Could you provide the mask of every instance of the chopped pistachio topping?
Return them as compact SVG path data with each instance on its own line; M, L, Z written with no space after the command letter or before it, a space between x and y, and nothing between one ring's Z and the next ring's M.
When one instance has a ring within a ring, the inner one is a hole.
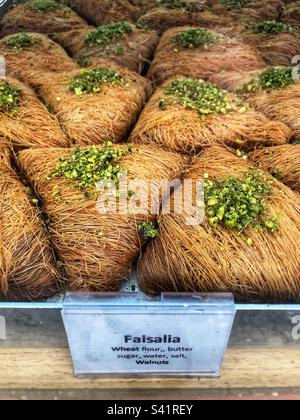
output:
M268 20L270 21L265 21L253 23L250 25L250 29L255 33L272 34L278 34L282 32L292 31L296 28L294 26L273 20Z
M69 90L77 95L83 95L93 93L97 93L101 91L102 85L110 83L114 84L116 83L120 84L125 83L125 80L116 72L110 69L101 67L90 70L86 69L82 69L81 72L72 79L69 84Z
M20 104L21 100L21 96L22 90L14 87L10 87L8 83L7 82L4 82L0 83L0 111L3 112L13 112L17 110Z
M179 80L174 80L165 90L166 95L173 96L174 98L173 104L179 104L186 108L198 111L201 117L204 118L209 115L225 114L231 111L237 111L242 112L248 109L239 98L229 99L227 92L221 89L212 83L201 80L197 80L189 78ZM161 105L162 101L160 103L160 108L163 109Z
M263 72L260 76L260 86L264 89L278 89L283 88L289 85L294 83L292 72L292 68L271 68Z
M36 39L32 37L32 36L26 33L21 33L19 34L8 36L5 42L7 46L13 49L20 50L24 48L32 46L36 41Z
M103 46L112 43L117 40L125 34L132 32L134 26L127 22L118 22L98 27L95 31L88 33L85 38L86 43L91 47Z
M244 160L248 160L248 154L245 152L239 149L237 149L236 152L236 156L242 158Z
M162 110L166 110L167 106L166 107L166 102L163 100L162 99L159 103L159 108Z
M33 11L38 11L43 12L52 11L63 8L63 4L58 2L59 1L51 0L29 0L25 3L27 8Z
M158 230L152 222L145 222L140 225L139 226L139 233L142 237L145 240L152 239L158 236L159 233Z
M294 83L293 74L293 70L291 67L281 68L270 67L259 75L258 79L254 79L247 83L242 89L242 91L251 92L255 92L259 90L276 90L284 88Z
M217 40L217 36L213 35L210 31L202 28L195 28L184 31L180 32L180 33L172 38L173 42L177 45L186 48L191 48L189 49L200 47L200 46L204 47L213 42Z
M272 183L266 179L266 177L262 171L251 171L243 176L241 179L231 176L221 179L214 178L210 179L206 179L204 184L206 212L210 224L215 228L219 226L234 230L241 235L247 228L251 228L258 232L265 231L276 232L279 228L277 219L268 215L265 202L272 196Z
M129 144L127 150L113 148L113 143L107 141L101 149L94 146L87 148L81 148L75 147L70 157L69 158L65 157L60 158L59 162L49 176L49 179L58 178L63 178L75 181L75 187L86 191L86 198L88 198L88 190L95 189L98 182L109 180L113 181L117 186L122 172L125 172L121 167L120 162L124 156L131 152L131 148ZM56 185L56 195L60 193Z

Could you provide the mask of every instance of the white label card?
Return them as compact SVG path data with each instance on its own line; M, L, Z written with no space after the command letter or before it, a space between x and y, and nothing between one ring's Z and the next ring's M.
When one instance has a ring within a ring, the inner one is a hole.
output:
M108 295L92 295L91 299L84 295L72 294L68 296L64 306L63 315L76 375L97 375L101 374L132 375L138 374L145 375L197 375L214 376L219 375L222 362L232 327L235 314L235 306L231 295L163 295L161 300L150 301L134 294ZM88 305L83 302L87 297Z

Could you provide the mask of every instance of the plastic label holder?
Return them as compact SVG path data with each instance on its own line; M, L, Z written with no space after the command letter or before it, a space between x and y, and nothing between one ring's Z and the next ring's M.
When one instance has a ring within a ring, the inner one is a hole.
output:
M158 299L150 299L137 293L110 293L102 294L68 293L64 301L62 314L74 366L76 376L93 375L141 375L176 376L180 375L199 376L219 376L223 359L231 332L236 311L233 296L229 294L184 294L178 293L164 294Z

